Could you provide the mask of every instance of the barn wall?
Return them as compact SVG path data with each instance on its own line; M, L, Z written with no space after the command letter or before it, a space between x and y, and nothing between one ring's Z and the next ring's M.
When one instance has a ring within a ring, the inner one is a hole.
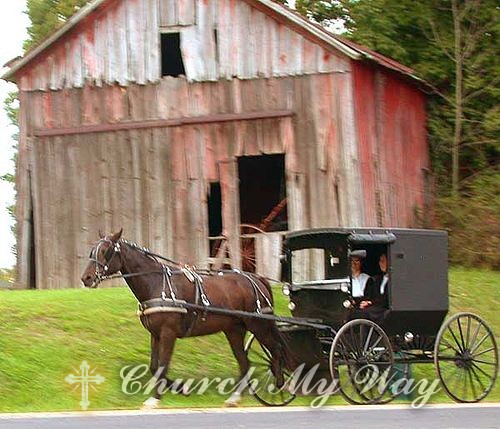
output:
M359 148L364 210L364 225L411 227L418 226L415 212L424 208L426 195L425 175L429 168L428 147L426 137L425 97L423 93L394 75L371 66L356 62L353 66L353 72L355 108L355 118Z
M189 84L185 79L165 78L157 85L121 87L117 86L91 87L58 91L24 93L26 102L20 107L28 116L27 132L33 142L31 167L34 185L38 287L77 287L91 244L96 240L98 229L109 231L124 227L126 237L184 262L204 266L208 256L208 226L206 206L208 181L220 181L226 194L223 213L226 232L236 247L239 230L238 183L236 157L262 154L285 153L290 229L357 224L360 210L351 211L343 196L351 179L359 176L352 151L356 148L351 114L352 108L344 104L349 83L349 73L299 77ZM294 116L277 118L94 133L85 133L85 125L126 123L136 121L197 117L222 113L289 111L295 112ZM262 239L257 244L257 252L265 258L279 251L274 242ZM56 130L69 126L78 127L80 134L36 137L43 130ZM265 269L259 261L260 272L275 276L278 269L278 253Z
M110 3L104 10L92 14L32 61L30 67L17 73L17 80L22 91L83 87L87 81L98 86L117 83L124 86L134 83L158 83L161 78L160 31L181 31L181 48L188 81L215 81L222 78L235 78L248 79L260 77L287 76L350 70L349 61L341 54L331 49L324 49L309 39L240 0L122 0Z

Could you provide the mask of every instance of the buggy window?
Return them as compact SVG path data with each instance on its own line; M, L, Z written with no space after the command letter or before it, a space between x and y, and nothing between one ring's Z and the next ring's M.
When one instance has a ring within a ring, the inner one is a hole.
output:
M345 279L349 274L345 249L342 246L334 248L309 248L296 250L292 252L292 284L316 283L323 281Z

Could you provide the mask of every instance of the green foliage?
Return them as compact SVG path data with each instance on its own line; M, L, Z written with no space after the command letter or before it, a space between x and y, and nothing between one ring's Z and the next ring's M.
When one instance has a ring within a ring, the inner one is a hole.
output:
M7 283L11 283L14 281L15 277L14 273L14 269L10 269L0 268L0 283L2 283L2 282ZM2 285L0 284L0 288Z
M18 128L18 117L19 111L18 92L14 91L9 93L4 101L4 109L12 125ZM15 214L15 205L11 205L6 208L14 222L11 228L12 233L16 236L17 222ZM0 180L4 181L12 185L15 185L15 175L10 172L0 176ZM15 151L12 160L16 166L17 156L17 146L20 134L16 133L12 137L14 143L13 147ZM17 253L17 247L15 243L11 251L16 255ZM14 272L8 272L12 275Z
M473 257L472 251L466 251L471 245L473 236L476 249L489 247L491 228L499 224L498 210L493 210L493 200L486 196L485 181L498 188L499 178L496 172L500 155L500 110L499 106L500 84L500 56L498 50L500 27L500 9L494 0L363 0L297 0L296 7L302 14L324 25L340 20L344 20L345 36L412 67L421 76L436 88L435 93L430 95L428 106L428 128L431 157L439 201L438 215L440 223L451 230L451 255L453 261L469 264L480 262L498 266L491 257ZM487 222L469 223L479 213L487 218ZM458 161L455 166L452 161L454 153ZM454 170L459 181L454 180ZM455 192L454 198L447 197Z
M457 104L455 97L457 58L463 63L463 81L458 83L463 89L463 96L459 101L463 110L463 132L458 143L460 147L460 178L464 179L498 162L500 152L498 143L500 139L500 110L498 101L500 92L500 57L496 48L500 31L500 12L497 2L490 0L456 1L458 10L457 22L460 35L454 25L454 17L450 0L423 0L418 2L411 0L297 0L296 5L298 11L322 24L327 25L336 20L343 20L346 31L345 36L414 68L419 75L436 87L437 91L429 102L429 133L434 171L437 175L441 195L449 193L451 185L451 149L454 137L455 115ZM455 50L455 42L460 37L460 44L457 54Z
M495 269L500 269L500 255L498 251L500 247L500 225L498 218L500 211L500 194L498 193L500 180L500 171L492 174L483 174L468 182L467 194L458 199L451 197L443 197L438 200L437 211L443 227L450 231L450 261L458 265L491 267Z
M29 49L34 45L39 43L61 26L80 8L91 0L27 0L28 13L31 23L28 29L29 38L25 41L24 46L25 50Z

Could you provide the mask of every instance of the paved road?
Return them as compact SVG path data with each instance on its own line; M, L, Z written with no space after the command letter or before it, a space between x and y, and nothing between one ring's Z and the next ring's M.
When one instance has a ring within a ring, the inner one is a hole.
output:
M267 429L280 428L293 429L304 428L323 429L361 427L365 429L385 429L393 427L408 429L439 429L443 428L466 429L500 428L500 404L486 404L478 406L429 406L418 410L403 406L363 407L327 407L317 410L299 407L290 407L283 409L247 409L175 411L164 410L146 413L125 411L113 413L109 412L24 415L0 415L0 429L60 429L64 428L81 429L95 428L100 429L149 429L170 428L181 429L194 428L215 429Z

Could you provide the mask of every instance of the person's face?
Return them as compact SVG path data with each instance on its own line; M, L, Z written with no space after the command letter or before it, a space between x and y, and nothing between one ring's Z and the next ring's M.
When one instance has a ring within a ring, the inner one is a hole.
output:
M353 257L351 260L351 268L352 272L357 273L361 271L361 259L356 257Z
M386 273L387 271L387 258L385 254L382 254L379 259L379 266L382 272Z

